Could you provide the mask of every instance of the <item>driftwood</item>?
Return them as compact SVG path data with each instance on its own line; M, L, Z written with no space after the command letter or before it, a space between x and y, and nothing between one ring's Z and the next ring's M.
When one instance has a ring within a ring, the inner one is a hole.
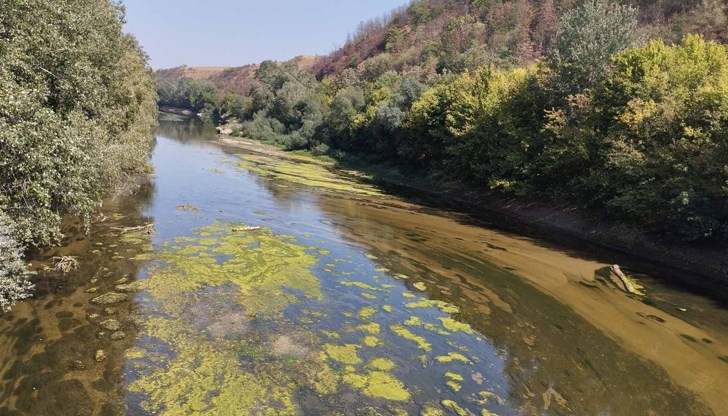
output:
M77 270L79 268L79 264L78 260L74 257L70 256L63 256L59 257L53 257L52 260L55 266L56 270L64 274Z
M138 231L145 231L149 233L153 232L154 225L153 223L145 225L134 227L111 227L111 229L117 231L121 231L122 233Z
M613 265L610 269L621 281L625 287L625 291L631 294L639 294L630 280L622 271L619 265Z
M255 226L253 227L246 227L234 228L233 227L232 232L244 232L261 230L263 228L259 226Z

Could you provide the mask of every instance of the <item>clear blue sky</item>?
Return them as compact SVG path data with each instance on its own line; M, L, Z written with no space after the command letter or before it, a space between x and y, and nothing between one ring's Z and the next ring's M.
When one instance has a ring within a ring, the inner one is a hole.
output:
M286 60L298 55L325 54L344 43L347 34L352 33L360 22L383 15L398 6L409 2L405 0L224 0L211 1L190 0L124 0L127 10L127 31L135 35L151 58L151 64L154 69L178 66L184 64L191 66L236 66L259 62L266 59Z

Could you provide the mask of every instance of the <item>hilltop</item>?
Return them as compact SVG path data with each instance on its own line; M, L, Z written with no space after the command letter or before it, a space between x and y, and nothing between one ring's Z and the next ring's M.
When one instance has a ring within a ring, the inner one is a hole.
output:
M158 80L167 80L190 79L210 82L223 91L247 96L250 92L251 87L256 71L259 67L259 64L250 64L237 67L190 67L185 65L173 68L156 70L156 76ZM311 70L320 58L315 56L299 56L280 64L294 63L302 70L307 71Z

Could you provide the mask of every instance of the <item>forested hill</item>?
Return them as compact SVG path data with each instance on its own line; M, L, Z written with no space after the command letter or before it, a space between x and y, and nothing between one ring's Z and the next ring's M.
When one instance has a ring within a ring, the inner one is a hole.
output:
M467 69L473 70L486 65L506 66L522 64L542 57L550 47L559 29L559 18L567 11L584 2L583 0L415 0L409 5L393 11L390 15L361 24L343 47L317 62L313 70L318 78L339 73L347 68L356 68L371 75L389 70L405 71L413 67L431 75L447 71L459 73ZM679 41L685 33L703 34L706 39L724 41L728 40L728 21L725 10L727 0L632 0L620 2L636 7L639 11L637 36L647 39L660 38L668 42Z
M405 71L415 69L430 76L447 71L457 73L488 65L503 66L519 65L542 57L551 45L559 28L559 19L564 13L584 0L415 0L408 5L394 10L388 15L361 23L340 48L326 56L317 57L309 56L296 57L290 61L319 78L338 75L346 69L353 68L372 77L388 70ZM660 38L668 42L678 42L685 33L703 34L706 39L728 42L728 0L632 0L627 2L639 10L637 35L644 39ZM208 81L223 91L249 95L257 63L234 68L185 66L156 71L159 80L190 79Z
M251 64L238 67L191 67L185 65L156 71L156 79L162 83L181 79L187 79L210 83L222 91L246 96L249 95L254 79L255 73L259 66L258 64ZM301 69L307 71L311 70L319 58L314 56L298 56L283 64L295 65Z

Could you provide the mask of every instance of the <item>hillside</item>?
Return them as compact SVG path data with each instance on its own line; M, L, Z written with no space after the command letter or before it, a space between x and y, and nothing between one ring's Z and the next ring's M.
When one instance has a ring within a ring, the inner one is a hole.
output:
M255 73L259 66L257 63L238 67L195 67L183 66L155 71L158 80L174 80L186 78L195 80L212 82L215 86L223 91L247 96L250 92ZM320 58L313 56L300 56L284 63L296 63L299 68L306 71L310 70Z
M501 67L521 64L541 57L550 46L558 30L559 17L582 2L578 0L415 0L408 6L395 10L388 16L361 24L343 47L318 62L313 71L318 78L339 73L347 68L356 68L368 78L373 78L387 70L414 71L430 75L447 71L460 72L492 64ZM645 39L661 38L669 42L679 41L685 33L700 33L710 40L728 41L727 0L635 0L627 2L639 9L639 35Z
M583 2L579 0L414 0L407 6L403 6L382 17L361 23L341 48L324 57L300 56L287 62L296 62L300 69L310 72L318 78L337 75L349 68L354 68L364 79L373 79L389 70L418 73L423 79L429 79L438 73L472 71L483 66L510 67L526 63L542 57L552 43L559 28L559 18L568 10ZM679 41L685 33L700 33L709 40L728 41L728 0L630 0L631 4L639 9L639 36L645 40L660 38L670 42ZM191 67L185 66L157 71L157 79L170 80L186 78L209 81L224 91L248 96L258 63L233 68L217 67Z

